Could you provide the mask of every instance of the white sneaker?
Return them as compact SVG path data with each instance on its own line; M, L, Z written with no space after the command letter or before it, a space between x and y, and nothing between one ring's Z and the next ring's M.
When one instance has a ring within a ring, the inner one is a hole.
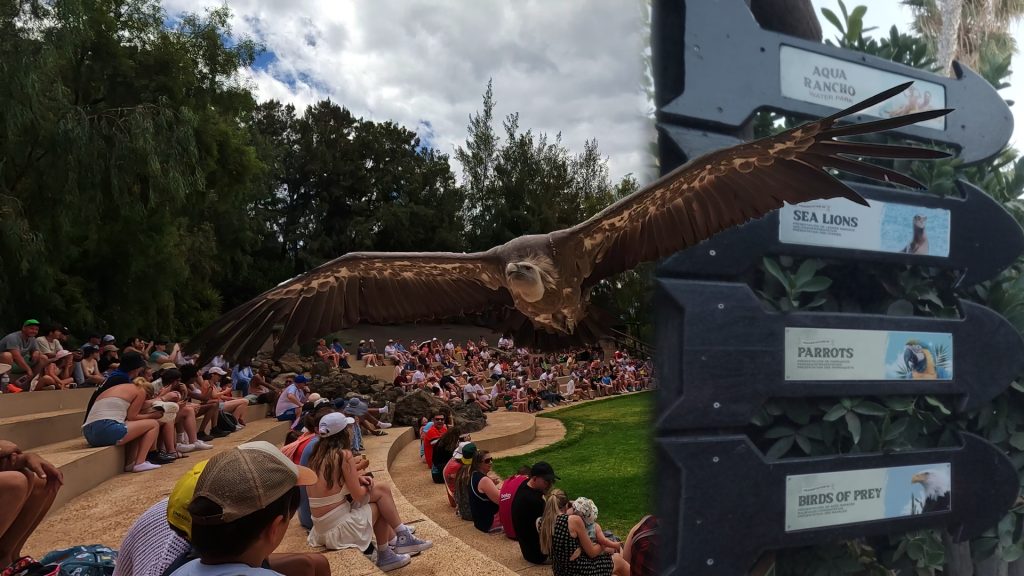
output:
M186 433L182 432L177 434L177 438L176 442L180 444L188 444L188 438Z
M392 424L391 423L383 422L378 422L378 426L380 429L384 429L391 428Z
M387 404L379 409L379 413L382 414L387 414L389 410Z
M162 466L148 462L143 462L143 463L136 465L132 467L131 472L136 473L158 469Z
M245 428L245 425L243 424L238 424L235 427L236 432Z
M178 452L184 453L188 453L193 451L197 448L195 444L186 444L178 443L176 447Z
M197 450L209 450L214 448L214 446L205 442L201 440L197 440L194 445Z

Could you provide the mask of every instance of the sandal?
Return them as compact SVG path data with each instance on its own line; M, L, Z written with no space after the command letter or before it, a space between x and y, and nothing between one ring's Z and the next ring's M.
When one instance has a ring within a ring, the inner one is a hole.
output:
M372 431L372 434L376 436L385 436L388 434L384 431L379 429L377 430Z

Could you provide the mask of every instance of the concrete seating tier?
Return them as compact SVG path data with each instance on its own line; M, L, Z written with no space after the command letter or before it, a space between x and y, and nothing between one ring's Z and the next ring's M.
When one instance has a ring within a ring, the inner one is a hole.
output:
M73 498L124 472L124 447L110 447L93 448L84 440L81 431L87 405L94 389L76 389L63 391L49 391L1 395L0 400L0 438L16 443L23 451L35 451L62 470L65 478L65 484L51 509L51 513ZM234 438L254 438L265 435L278 444L287 431L287 424L265 419L266 405L249 406L246 416L247 428L230 436Z

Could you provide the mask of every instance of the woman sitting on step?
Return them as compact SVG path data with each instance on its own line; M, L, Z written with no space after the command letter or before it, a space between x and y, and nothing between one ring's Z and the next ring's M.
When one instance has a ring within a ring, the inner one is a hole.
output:
M410 562L410 554L416 554L432 547L432 542L416 539L411 528L402 524L390 487L385 484L376 482L372 476L360 474L350 448L349 428L356 420L339 413L330 413L321 418L318 428L319 440L309 459L309 467L318 473L318 483L307 488L307 492L313 526L308 537L308 545L333 550L356 548L375 562L383 572L403 567Z
M459 471L456 477L456 490L465 493L468 500L474 526L482 532L489 533L502 532L502 526L498 516L500 493L499 487L501 479L492 478L492 458L487 450L477 450L468 464L463 460L464 465Z
M112 372L103 385L95 391L87 409L87 415L82 428L84 437L92 447L117 446L126 446L126 472L141 472L158 468L159 465L147 462L148 452L155 450L162 413L156 411L143 414L142 407L146 400L146 392L131 382L145 369L145 360L138 353L129 353L124 355L118 368Z
M553 490L547 497L543 514L538 527L541 551L551 558L554 576L629 576L630 570L629 565L619 553L611 553L590 538L584 520L576 514L564 492L560 490Z

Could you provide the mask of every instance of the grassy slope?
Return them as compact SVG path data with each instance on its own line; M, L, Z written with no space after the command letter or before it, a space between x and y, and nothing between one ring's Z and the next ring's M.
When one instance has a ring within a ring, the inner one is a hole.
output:
M653 456L650 417L653 393L642 393L578 406L543 415L561 420L566 427L566 438L550 446L526 455L495 460L495 471L503 477L509 477L520 466L543 460L549 461L561 479L557 484L572 499L582 496L592 499L599 508L598 523L606 530L613 530L617 536L624 539L629 530L643 515L653 512L651 504Z

